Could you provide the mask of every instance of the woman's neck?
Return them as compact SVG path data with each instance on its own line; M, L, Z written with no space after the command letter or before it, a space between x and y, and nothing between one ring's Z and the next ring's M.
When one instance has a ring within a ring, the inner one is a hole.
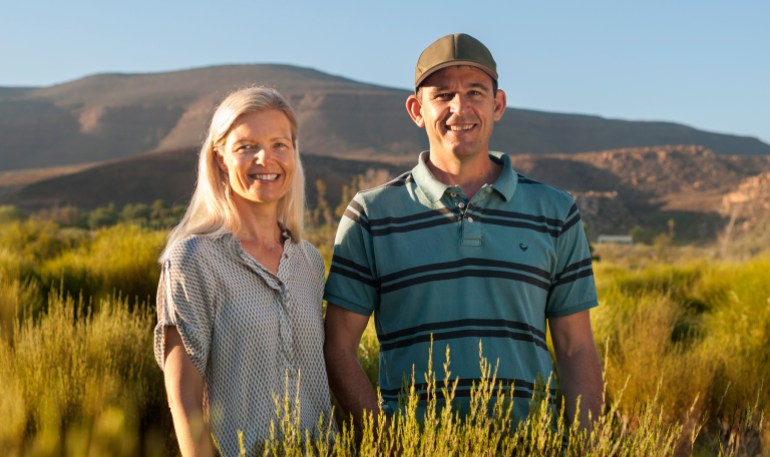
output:
M270 205L251 202L236 202L239 219L239 227L233 234L240 241L243 248L247 252L265 267L275 274L277 272L283 248L283 242L282 229L278 223L277 204Z

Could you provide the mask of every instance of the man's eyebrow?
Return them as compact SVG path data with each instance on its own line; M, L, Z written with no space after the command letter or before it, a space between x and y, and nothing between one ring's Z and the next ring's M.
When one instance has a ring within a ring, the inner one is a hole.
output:
M470 83L465 87L468 88L490 90L492 89L488 86L479 82ZM448 85L438 85L434 86L426 86L426 88L429 87L435 91L445 91L450 90Z
M490 88L486 85L482 83L470 83L469 86L471 88L478 88L486 90L490 90Z
M434 90L435 91L445 91L449 89L449 86L445 85L441 85L427 86L426 84L426 88L429 88Z

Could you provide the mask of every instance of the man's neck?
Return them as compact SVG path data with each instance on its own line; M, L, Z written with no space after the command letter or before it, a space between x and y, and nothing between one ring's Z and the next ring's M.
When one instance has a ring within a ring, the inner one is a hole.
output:
M468 198L472 198L475 193L485 185L495 182L500 175L501 167L490 159L488 155L482 159L470 162L454 161L449 163L443 162L436 163L430 155L427 164L434 177L441 182L448 185L455 185L461 188Z

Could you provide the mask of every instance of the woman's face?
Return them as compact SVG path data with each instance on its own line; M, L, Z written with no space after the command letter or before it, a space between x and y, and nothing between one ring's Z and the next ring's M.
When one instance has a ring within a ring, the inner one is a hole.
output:
M287 194L290 188L295 166L295 151L290 122L282 112L275 109L241 115L227 136L223 147L217 151L217 160L220 167L227 174L234 195L250 202L269 205L277 205L278 201Z

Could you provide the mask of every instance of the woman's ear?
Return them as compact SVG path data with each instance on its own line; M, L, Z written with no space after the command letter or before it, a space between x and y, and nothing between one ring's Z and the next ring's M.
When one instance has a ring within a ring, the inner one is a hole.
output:
M214 157L219 168L223 173L227 174L228 172L227 167L224 161L222 154L219 149L215 148L213 151Z

